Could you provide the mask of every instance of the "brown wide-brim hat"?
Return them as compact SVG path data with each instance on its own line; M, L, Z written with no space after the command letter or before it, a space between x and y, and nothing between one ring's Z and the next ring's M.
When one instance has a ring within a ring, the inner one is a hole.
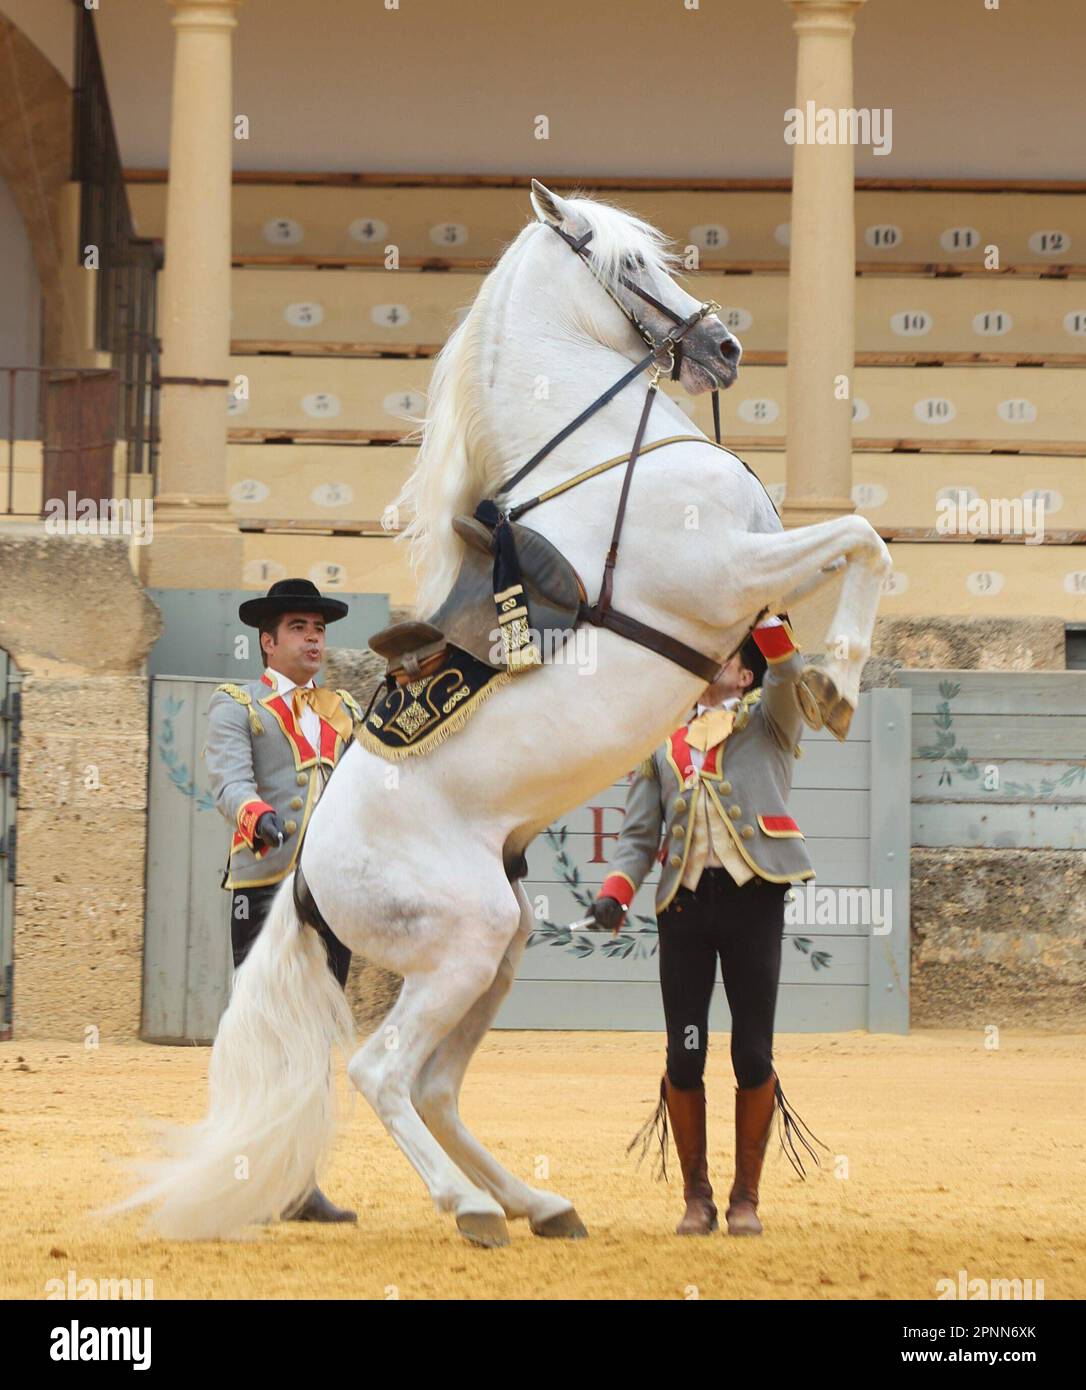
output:
M311 581L301 578L289 578L273 583L266 595L245 601L239 607L239 617L247 626L258 627L267 620L289 612L319 613L329 624L346 616L349 606L343 601L323 596Z

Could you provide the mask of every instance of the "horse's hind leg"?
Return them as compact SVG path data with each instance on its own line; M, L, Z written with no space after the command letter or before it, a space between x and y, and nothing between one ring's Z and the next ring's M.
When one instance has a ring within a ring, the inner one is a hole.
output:
M515 929L515 918L502 933L492 912L488 928L465 932L464 923L449 913L430 915L413 927L413 933L428 946L426 967L406 974L400 996L384 1022L351 1059L348 1069L352 1081L368 1100L400 1148L424 1181L437 1208L455 1212L460 1233L477 1244L492 1246L508 1244L503 1208L490 1194L469 1180L455 1165L416 1112L411 1099L421 1069L437 1047L492 984L505 948ZM516 908L510 893L507 913L513 918Z
M508 1218L527 1217L535 1234L576 1238L587 1234L570 1201L558 1194L534 1188L507 1171L465 1127L458 1111L459 1093L468 1064L511 987L534 920L529 901L519 883L515 887L521 906L521 923L499 966L494 982L439 1045L422 1070L414 1094L416 1108L439 1143L473 1183L490 1193L500 1203Z

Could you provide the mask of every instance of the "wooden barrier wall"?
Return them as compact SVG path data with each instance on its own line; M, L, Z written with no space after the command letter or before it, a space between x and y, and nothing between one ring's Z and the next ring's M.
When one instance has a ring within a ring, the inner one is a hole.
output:
M863 696L846 745L838 745L828 733L804 734L804 757L796 763L790 807L805 833L817 877L813 886L839 903L842 890L889 890L892 912L885 935L855 921L812 922L804 899L804 921L786 925L777 1019L777 1031L908 1031L909 894L908 838L905 817L908 747L908 693L877 690ZM609 869L610 850L622 825L626 784L620 782L550 827L529 846L526 888L540 918L514 986L496 1021L498 1027L662 1029L653 905L658 869L654 870L631 904L628 929L615 938L603 931L568 932L569 922L582 918ZM722 988L714 990L710 1027L727 1031L731 1022Z
M1086 849L1086 672L931 672L899 671L898 681L912 692L912 844L923 847Z

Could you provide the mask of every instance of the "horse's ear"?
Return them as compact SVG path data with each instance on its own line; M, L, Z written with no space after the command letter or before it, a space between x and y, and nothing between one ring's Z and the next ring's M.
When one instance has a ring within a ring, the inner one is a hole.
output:
M559 225L568 220L573 221L573 213L565 201L553 193L540 182L533 177L531 185L530 201L538 218Z

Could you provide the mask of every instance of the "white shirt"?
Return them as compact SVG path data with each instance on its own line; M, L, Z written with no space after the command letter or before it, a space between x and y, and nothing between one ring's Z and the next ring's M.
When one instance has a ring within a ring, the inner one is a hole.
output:
M307 705L303 710L300 722L301 732L314 751L320 753L320 718L312 707ZM278 694L290 704L291 695L297 684L280 672L269 666L266 670L267 675L275 680ZM314 687L314 679L310 678L305 684L305 688Z

